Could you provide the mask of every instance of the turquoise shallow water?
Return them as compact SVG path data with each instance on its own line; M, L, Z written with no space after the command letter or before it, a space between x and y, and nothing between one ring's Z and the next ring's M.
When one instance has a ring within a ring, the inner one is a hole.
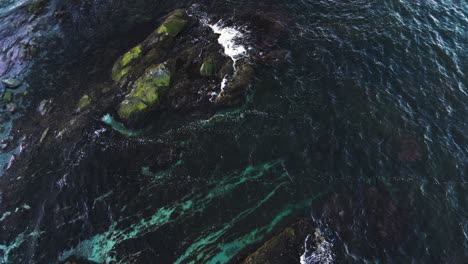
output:
M466 88L468 7L465 1L395 1L311 1L253 1L202 1L194 8L191 2L166 3L157 1L81 1L80 6L72 6L72 22L55 25L46 15L61 7L53 0L39 19L35 18L16 25L25 31L29 24L39 23L34 33L37 39L49 44L35 61L21 63L11 52L16 47L10 38L29 39L32 33L22 34L11 24L1 23L2 43L12 43L1 56L10 56L8 69L4 58L0 76L23 76L31 91L38 91L33 99L22 98L34 109L40 100L57 95L57 91L81 79L101 58L85 57L86 50L113 42L122 43L121 50L141 41L155 28L159 19L176 6L190 7L226 19L246 8L273 13L288 26L288 36L279 42L290 51L287 63L278 67L265 67L258 70L246 103L201 119L166 115L159 124L131 137L122 136L100 120L105 113L92 117L79 142L73 142L30 163L28 170L6 171L0 179L0 263L56 263L72 255L103 263L234 263L238 256L244 256L300 217L312 218L330 244L334 263L463 263L468 259L467 140L468 93ZM167 150L159 144L177 145L177 162L155 171L146 161L155 153ZM1 4L2 20L25 17L18 6ZM3 125L8 124L9 117L3 112ZM18 116L28 117L28 112L19 112ZM2 154L9 161L11 152Z

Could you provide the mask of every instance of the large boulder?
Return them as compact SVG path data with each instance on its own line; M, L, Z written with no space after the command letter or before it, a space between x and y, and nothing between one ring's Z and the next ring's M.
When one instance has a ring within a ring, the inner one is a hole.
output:
M156 32L163 35L168 36L174 37L176 36L183 30L187 23L187 15L185 11L181 9L176 9L178 10L173 11L166 19L162 25L158 28Z
M302 220L287 228L282 232L272 238L257 250L246 258L243 262L243 264L274 264L295 263L299 263L300 257L304 251L304 243L308 235L313 234L313 229L311 223L306 220Z
M186 26L189 20L189 18L185 10L177 9L171 13L157 29L143 42L127 52L116 61L112 70L112 79L117 82L123 84L129 80L129 78L141 75L142 73L146 71L147 67L153 63L164 59L167 53L172 47L173 41Z
M233 43L223 44L218 40L225 37L214 32L225 32L221 30L215 30L195 14L189 16L186 10L178 9L168 15L161 25L142 42L134 47L118 58L113 67L111 77L120 90L129 93L118 106L117 111L120 121L133 127L145 126L143 120L153 120L144 118L157 110L166 111L204 111L237 104L244 99L249 86L254 79L256 65L253 61L262 61L249 56L250 50L244 54L232 58L224 53L226 49L223 45L233 45ZM275 36L275 42L280 33L281 29L273 20L262 17L253 20L239 19L239 27L268 28L267 32ZM270 50L270 45L264 45L265 50L254 51L262 54ZM263 31L259 31L259 35L263 35Z

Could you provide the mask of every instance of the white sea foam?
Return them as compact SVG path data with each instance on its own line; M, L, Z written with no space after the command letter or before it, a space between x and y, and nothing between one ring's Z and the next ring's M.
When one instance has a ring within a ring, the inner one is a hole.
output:
M313 240L310 235L306 237L304 248L305 246L305 251L303 255L301 255L300 260L300 264L332 264L334 261L334 255L332 251L333 244L325 240L320 230L317 228L314 233L315 237Z
M235 67L235 63L239 58L247 56L247 49L242 45L237 43L237 40L242 39L243 35L237 28L233 27L222 27L222 20L213 25L209 25L216 34L220 34L218 40L219 44L223 46L225 54L231 58L234 62Z
M236 61L243 57L247 57L248 55L246 47L243 45L238 43L240 39L244 37L241 31L234 27L223 27L223 21L221 20L212 25L208 24L208 26L212 29L214 33L219 34L218 42L224 49L224 53L232 59L234 71L236 70ZM220 94L224 90L228 82L228 76L224 76L224 77L221 83L221 89ZM219 94L215 94L215 97L212 97L211 101L214 101Z

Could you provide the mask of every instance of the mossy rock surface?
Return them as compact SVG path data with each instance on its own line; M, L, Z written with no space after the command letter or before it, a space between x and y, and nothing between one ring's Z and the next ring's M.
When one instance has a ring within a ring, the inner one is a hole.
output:
M184 9L177 9L171 13L157 29L140 44L127 52L116 61L113 67L111 76L114 81L123 85L130 79L137 78L142 75L151 64L159 63L164 60L167 53L173 48L172 46L174 39L186 26L189 20L189 18Z
M142 55L142 46L138 45L126 53L115 63L113 68L112 71L112 79L117 82L121 81L130 71L131 67L129 64L130 64L137 59Z
M85 108L89 106L91 104L91 100L89 96L87 95L83 95L81 99L79 100L78 107L80 110Z
M120 118L126 121L137 121L142 115L151 110L152 110L159 105L159 99L162 92L163 94L170 84L171 77L171 73L167 67L163 64L160 64L156 66L150 67L143 76L136 81L131 91L119 106L118 113Z
M205 60L200 68L200 75L205 77L213 74L215 69L215 65L216 61L214 57L211 56L206 59Z
M209 27L198 22L182 9L177 9L168 15L159 27L155 30L142 42L128 51L117 60L112 69L112 78L121 90L115 93L127 90L131 91L117 107L117 113L120 121L131 127L140 127L148 115L156 110L173 111L188 111L221 107L238 103L243 97L247 88L254 76L254 71L249 58L244 58L237 61L234 71L233 60L223 52L222 46L218 41L219 36Z
M156 31L158 34L162 34L175 37L176 36L183 30L186 25L188 21L186 19L186 13L185 11L181 9L177 9L170 14L163 23Z
M124 67L134 60L140 57L142 52L142 47L139 45L138 45L126 53L123 57L121 61L121 66Z
M9 91L7 91L3 96L3 101L6 102L11 102L13 98L13 93Z

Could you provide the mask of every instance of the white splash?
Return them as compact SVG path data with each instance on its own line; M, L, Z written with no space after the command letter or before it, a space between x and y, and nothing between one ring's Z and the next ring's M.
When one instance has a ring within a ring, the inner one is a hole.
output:
M218 43L224 47L224 53L231 58L234 62L235 67L235 63L239 58L247 56L247 49L243 45L235 43L237 40L242 38L243 34L239 30L234 27L222 27L222 19L213 25L207 25L212 29L214 33L219 34Z
M208 26L212 29L214 33L219 34L218 42L224 49L224 53L232 59L234 71L236 71L236 61L241 58L248 56L247 50L244 45L238 44L238 40L242 38L243 36L242 32L237 29L238 28L232 27L222 27L222 19L215 24L212 25L208 24ZM221 89L220 93L212 95L211 101L213 102L218 95L223 92L228 82L228 76L226 75L223 79L221 85Z
M305 247L305 251L303 255L301 255L300 260L300 264L330 264L334 262L334 255L332 251L333 244L325 240L319 228L317 228L314 233L315 237L313 241L309 241L311 240L311 235L307 236L304 247ZM313 242L313 244L309 243Z

